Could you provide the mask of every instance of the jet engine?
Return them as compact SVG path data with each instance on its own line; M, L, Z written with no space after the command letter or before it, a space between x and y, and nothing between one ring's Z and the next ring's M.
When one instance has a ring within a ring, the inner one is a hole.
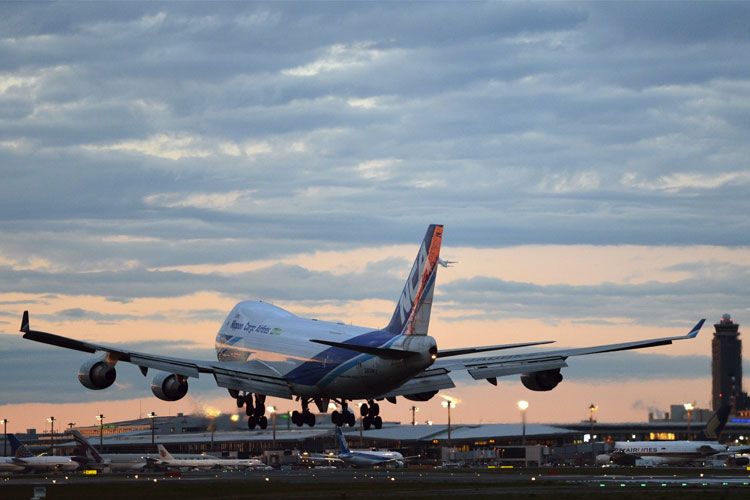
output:
M187 378L177 374L161 373L154 378L151 385L152 393L158 398L165 401L176 401L184 397L188 391L188 385Z
M109 387L115 382L116 376L116 371L114 366L99 358L95 358L87 361L81 365L78 374L78 378L81 384L86 387L93 390L101 390Z
M520 378L524 386L529 389L535 391L549 391L555 388L563 379L563 377L559 368L558 369L554 369L536 372L528 374L522 374Z
M413 401L428 401L439 392L436 390L432 391L407 395L402 396L406 399Z

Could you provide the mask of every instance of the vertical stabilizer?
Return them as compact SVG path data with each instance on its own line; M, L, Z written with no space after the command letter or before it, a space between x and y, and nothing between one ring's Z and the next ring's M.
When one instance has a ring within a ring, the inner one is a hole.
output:
M343 455L347 455L351 453L346 440L340 427L337 427L336 431L339 444L340 448L340 453Z
M428 229L401 294L390 322L385 328L386 331L396 334L415 335L427 335L438 263L443 231L443 225L430 225Z
M160 458L163 460L173 461L174 457L169 453L163 445L159 444L157 446Z
M711 417L707 422L705 428L698 434L697 439L699 441L718 441L728 420L729 415L731 411L731 405L722 405Z
M99 453L81 433L77 430L73 430L72 432L74 439L83 452L82 454L88 458L100 464L104 462L103 457Z
M25 458L29 458L34 456L28 449L25 445L18 440L14 434L8 434L8 440L11 446L11 452L14 457L20 459Z

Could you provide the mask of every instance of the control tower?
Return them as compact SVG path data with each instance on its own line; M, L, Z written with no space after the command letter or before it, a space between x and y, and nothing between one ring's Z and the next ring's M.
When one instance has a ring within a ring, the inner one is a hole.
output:
M722 404L730 404L735 408L739 396L742 400L742 342L739 338L739 324L733 322L730 314L724 314L719 323L715 324L715 332L712 341L712 404L714 410L718 410Z

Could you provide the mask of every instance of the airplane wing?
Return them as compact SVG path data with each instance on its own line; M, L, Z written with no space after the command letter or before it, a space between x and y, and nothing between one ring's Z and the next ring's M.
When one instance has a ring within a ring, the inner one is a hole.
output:
M439 359L430 367L395 390L380 397L385 398L423 393L455 387L449 375L450 372L465 370L476 380L484 379L495 385L498 377L520 374L526 374L563 368L568 366L566 361L568 357L644 348L671 344L674 341L695 338L706 320L702 318L686 335L588 347L542 351L533 353L493 356Z
M237 363L227 362L182 359L137 352L110 345L89 343L45 332L30 329L28 311L25 310L20 331L24 332L23 338L47 344L84 352L105 354L108 361L113 362L123 361L137 365L145 377L149 368L188 377L198 378L201 373L213 375L218 386L226 388L252 392L270 396L291 399L292 395L289 383L276 371L263 362L255 360L243 363L241 370Z
M671 344L674 341L695 338L706 320L702 318L686 335L588 347L564 349L523 354L464 358L445 360L440 359L435 362L430 369L437 369L442 368L448 371L466 370L475 380L486 379L509 375L529 373L567 367L566 359L573 356L577 356L601 353L645 348Z

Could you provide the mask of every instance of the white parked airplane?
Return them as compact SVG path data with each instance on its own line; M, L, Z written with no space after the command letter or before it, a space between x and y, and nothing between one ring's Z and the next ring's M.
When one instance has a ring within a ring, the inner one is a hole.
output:
M257 459L233 459L221 458L209 455L191 455L190 458L175 457L167 451L163 445L158 444L159 460L158 458L155 464L171 468L186 469L247 469L264 468L265 464L261 461Z
M643 465L647 466L666 465L681 465L708 459L719 454L727 455L728 449L726 445L720 444L718 440L726 424L731 410L731 406L725 405L715 412L706 424L705 428L700 432L695 441L669 441L665 440L622 442L615 442L613 451L610 455L605 454L597 456L597 464L614 463L618 465Z
M81 457L73 456L47 456L45 455L35 456L29 451L27 447L18 440L14 434L8 434L8 438L14 455L11 460L15 465L22 466L25 471L47 472L58 471L72 471L78 469L80 465Z
M75 441L78 445L82 455L88 460L85 464L85 468L90 468L102 470L107 470L111 472L132 471L141 470L147 465L148 461L146 457L134 454L100 454L79 431L73 429L72 433Z
M136 352L116 346L78 340L30 329L28 311L23 314L21 329L26 339L99 355L83 363L78 374L79 381L88 389L104 389L115 383L117 362L136 364L145 376L150 368L160 371L151 384L153 395L165 401L180 400L188 392L188 378L206 374L213 376L218 386L227 388L239 407L245 405L249 428L266 427L265 396L299 400L302 411L293 411L292 420L298 426L316 424L308 405L313 402L321 413L327 412L329 402L335 401L342 407L331 414L336 425L354 425L355 418L348 408L348 401L367 400L361 407L364 429L382 426L377 400L386 399L395 404L397 395L415 401L427 401L440 390L454 387L450 372L466 371L476 380L484 379L495 385L499 376L520 375L524 386L533 391L548 391L556 387L563 378L560 372L568 357L672 344L676 340L694 338L703 324L703 319L686 335L606 345L502 356L458 357L469 354L548 343L536 342L439 350L435 339L427 335L443 232L443 225L430 225L425 236L389 323L382 330L301 318L281 308L262 302L248 301L237 303L219 329L215 342L218 361L193 360Z
M399 468L404 467L405 460L412 457L404 457L401 453L393 451L355 450L350 449L341 428L337 426L336 430L340 451L337 458L349 465L356 467L370 467L382 465L390 465Z

